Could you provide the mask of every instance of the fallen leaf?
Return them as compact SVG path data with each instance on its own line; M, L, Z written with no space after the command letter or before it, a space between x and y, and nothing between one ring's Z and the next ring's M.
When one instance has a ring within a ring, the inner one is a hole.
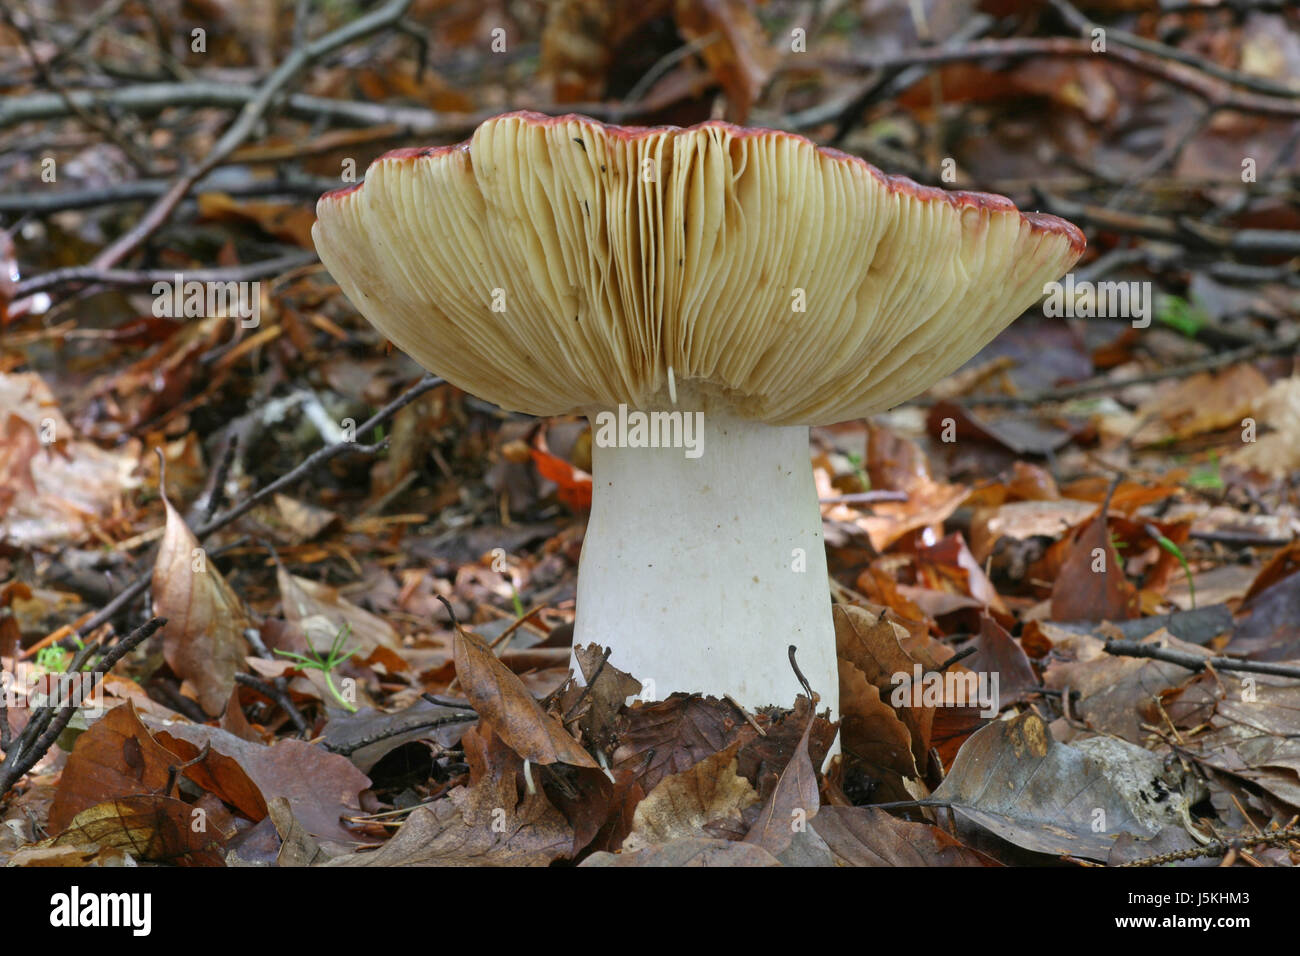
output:
M1122 620L1138 616L1138 597L1135 587L1125 578L1123 565L1112 543L1106 518L1107 505L1103 504L1100 515L1089 522L1075 537L1059 574L1053 584L1051 600L1051 617L1056 620Z
M1098 762L1076 748L1055 741L1043 720L1029 711L1009 721L994 721L976 733L962 746L946 778L933 794L934 801L947 802L959 819L989 831L1018 846L1040 853L1104 861L1121 832L1149 838L1159 832L1142 821Z
M340 818L360 813L359 793L369 787L371 782L344 757L331 753L318 745L290 738L281 738L269 747L241 739L216 727L186 724L152 728L157 740L187 760L195 759L205 744L212 748L205 760L186 770L186 776L240 810L246 817L257 822L266 816L266 802L279 796L287 799L297 820L314 836L340 843L356 843L358 838L341 824Z
M351 854L331 860L326 866L544 866L572 852L573 834L566 822L540 791L520 796L517 783L522 773L522 759L490 731L486 740L477 728L466 735L466 755L471 764L472 786L455 788L447 797L415 810L388 843L376 851Z
M664 701L636 704L627 711L628 726L614 757L614 769L632 771L642 789L649 793L665 776L687 770L703 759L728 747L747 731L753 731L730 702L693 695L676 694Z
M55 834L62 833L80 812L115 798L157 793L167 785L171 766L185 762L176 753L157 741L140 719L133 704L129 701L108 711L78 737L62 773L49 818L49 830Z
M472 707L480 716L481 722L488 724L522 758L540 764L559 762L581 767L597 768L597 763L565 729L559 721L545 712L517 676L500 662L481 638L458 626L455 641L456 675Z
M714 838L696 837L685 837L665 844L647 847L634 852L611 853L599 852L591 855L579 865L586 867L739 867L779 866L780 862L765 850L755 845Z
M741 811L758 802L758 796L749 782L736 774L738 742L700 761L689 769L666 777L636 806L632 830L623 843L623 850L635 850L685 837L702 835L705 824L740 820Z
M831 806L822 808L812 826L828 847L837 865L858 867L979 866L997 866L996 861L968 847L935 826L897 819L884 811L869 807L844 807Z
M215 828L196 825L195 808L178 799L152 794L116 798L83 810L72 819L64 832L50 841L47 845L119 849L142 861L188 866L223 866L224 862L220 849L222 843Z
M813 716L810 709L807 724L795 753L782 772L773 793L746 835L744 842L760 846L774 856L780 856L789 847L795 833L806 827L808 820L816 815L820 806L817 775L808 751L809 738L813 727Z
M235 685L235 678L249 649L242 632L250 625L248 612L165 496L166 526L154 567L152 585L155 615L168 619L162 633L163 655L173 672L194 687L200 707L211 716L221 714Z

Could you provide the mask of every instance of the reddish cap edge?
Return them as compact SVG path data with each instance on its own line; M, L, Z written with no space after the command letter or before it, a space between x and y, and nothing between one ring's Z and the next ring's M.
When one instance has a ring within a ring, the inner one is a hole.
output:
M596 127L613 138L630 141L662 133L682 133L711 129L725 130L734 137L780 136L810 145L820 153L837 161L858 164L892 193L903 193L923 201L945 201L956 207L974 208L982 211L1015 212L1036 232L1058 235L1066 239L1075 255L1081 254L1086 247L1086 238L1080 229L1069 221L1047 213L1022 211L1008 198L998 194L964 190L949 190L917 183L906 176L887 174L858 156L830 147L821 146L799 134L763 127L743 127L724 121L712 120L686 127L668 125L650 126L625 126L606 123L581 114L571 113L554 116L530 110L518 110L497 115L489 120L518 119L540 126L551 126L574 122ZM382 162L423 160L457 150L470 151L471 138L456 144L427 147L402 147L387 152L374 159L368 169ZM323 194L317 202L335 201L360 189L364 184L364 180Z

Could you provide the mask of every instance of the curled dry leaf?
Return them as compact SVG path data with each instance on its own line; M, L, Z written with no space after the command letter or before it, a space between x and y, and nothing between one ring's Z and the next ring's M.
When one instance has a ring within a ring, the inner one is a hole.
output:
M774 856L784 853L790 845L795 833L801 832L809 820L817 814L820 806L817 775L809 753L809 740L814 724L814 716L810 707L808 720L797 749L783 771L770 798L749 830L744 842L760 846Z
M919 660L905 651L900 641L909 637L904 629L886 619L884 615L874 616L862 608L849 605L836 605L833 610L838 656L858 668L869 682L886 699L899 684L896 675L911 679L918 664L925 670L933 669L936 662ZM909 705L895 709L910 733L913 754L918 766L923 767L927 758L934 718L934 707Z
M567 725L576 721L584 741L605 753L611 751L621 737L627 719L621 714L625 701L640 694L643 685L625 673L607 662L605 649L593 644L573 650L587 687L571 684L568 692L561 697L560 710Z
M519 756L538 764L563 763L581 767L596 768L598 764L565 729L559 721L545 712L516 675L501 663L483 639L457 626L455 641L455 657L457 677L473 709Z
M879 801L905 800L910 799L901 781L918 777L919 773L912 750L911 734L894 709L882 697L880 690L868 681L862 671L848 660L840 660L841 741L845 758L861 766L877 784L872 796Z
M250 625L249 614L237 595L232 591L178 513L164 495L166 526L153 571L152 590L156 615L168 619L162 635L164 656L171 670L193 687L201 708L210 715L219 715L228 702L239 670L249 649L242 632Z

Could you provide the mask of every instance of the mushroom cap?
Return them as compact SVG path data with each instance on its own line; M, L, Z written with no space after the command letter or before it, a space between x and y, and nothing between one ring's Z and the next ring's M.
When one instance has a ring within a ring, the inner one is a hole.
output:
M711 122L692 127L627 128L573 115L554 117L521 111L489 119L459 146L391 151L371 164L364 183L320 198L313 235L320 257L347 296L368 320L418 363L465 390L510 410L545 415L660 403L672 368L676 383L711 400L724 400L741 416L776 424L826 424L878 412L918 394L968 360L1079 259L1086 242L1077 227L1054 216L1020 212L1003 196L928 188L791 133Z

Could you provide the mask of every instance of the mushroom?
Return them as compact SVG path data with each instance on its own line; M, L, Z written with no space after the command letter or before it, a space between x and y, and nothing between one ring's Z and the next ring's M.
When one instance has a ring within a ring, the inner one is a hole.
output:
M1019 212L1005 197L924 187L792 134L712 122L689 128L623 128L572 115L554 118L526 112L490 118L462 145L391 152L371 164L364 184L322 196L313 233L322 261L358 310L405 353L450 382L505 409L537 415L586 414L593 428L593 499L579 570L574 643L610 646L610 662L646 683L647 699L682 691L730 695L745 707L789 706L800 688L786 654L790 644L814 691L837 714L838 673L820 513L810 463L808 426L861 418L911 398L962 365L1073 265L1085 246L1078 228L1053 216Z

